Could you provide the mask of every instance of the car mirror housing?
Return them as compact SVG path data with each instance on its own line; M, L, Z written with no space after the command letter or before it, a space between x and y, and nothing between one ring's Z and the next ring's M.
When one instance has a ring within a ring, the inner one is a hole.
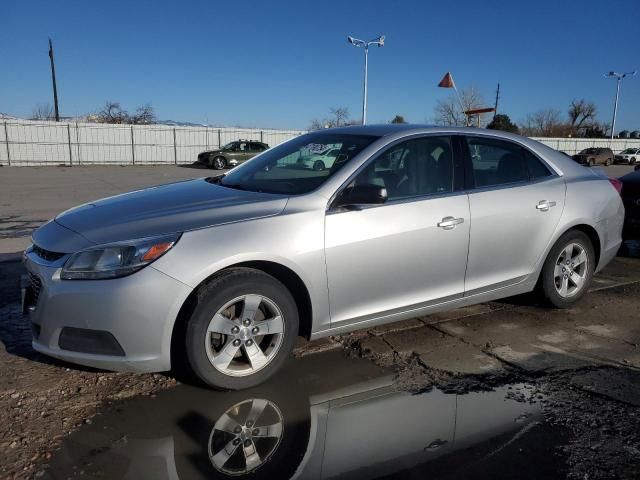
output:
M368 184L363 185L355 185L343 191L335 205L336 208L341 208L357 210L362 206L369 205L378 205L383 204L387 201L388 197L387 189L378 185Z

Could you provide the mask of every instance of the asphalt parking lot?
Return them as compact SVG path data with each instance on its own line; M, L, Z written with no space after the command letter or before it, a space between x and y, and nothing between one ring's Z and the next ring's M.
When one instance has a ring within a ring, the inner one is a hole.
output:
M326 476L392 477L475 478L639 478L640 456L640 245L632 244L595 278L591 291L574 309L552 310L539 305L533 296L512 298L445 312L309 343L300 342L290 366L269 385L238 394L211 392L185 385L172 376L112 373L77 367L40 356L31 349L29 328L19 310L18 278L23 269L17 260L33 229L62 210L93 199L166 182L209 175L213 172L189 166L143 167L4 168L0 170L0 417L1 478L119 477L143 467L153 451L173 461L180 478L201 478L209 473L201 463L208 455L198 425L212 423L230 406L256 398L272 399L284 414L284 425L305 449L285 451L299 460L301 478L317 478L316 462L322 463ZM385 458L376 476L362 470L354 459L348 470L338 454L341 438L364 445L357 450L363 458L381 456L373 440L361 442L368 429L347 433L340 429L340 406L358 405L357 412L386 438L407 438L420 447L411 458ZM324 419L325 436L321 440L300 427ZM401 429L412 417L429 419L420 430ZM607 167L609 176L620 176L633 168L626 166ZM453 412L440 431L436 425L449 404ZM286 478L288 474L273 467L272 478ZM301 392L285 400L277 391ZM395 421L375 423L387 414ZM141 438L156 440L143 445ZM194 406L210 405L209 410Z

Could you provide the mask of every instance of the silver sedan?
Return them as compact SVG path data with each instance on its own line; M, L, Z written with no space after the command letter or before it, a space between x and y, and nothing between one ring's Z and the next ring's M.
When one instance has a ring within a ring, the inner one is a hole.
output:
M24 307L33 326L33 347L42 353L80 364L113 370L164 371L182 364L213 388L244 389L268 379L286 360L298 336L313 339L536 290L549 305L562 308L574 304L587 292L592 276L615 256L621 242L624 209L619 195L608 179L539 143L523 137L488 130L386 125L324 130L303 135L271 149L222 176L173 183L96 201L66 211L36 231L24 257L30 278L24 289ZM329 148L340 150L330 168L318 170L300 168L299 160Z

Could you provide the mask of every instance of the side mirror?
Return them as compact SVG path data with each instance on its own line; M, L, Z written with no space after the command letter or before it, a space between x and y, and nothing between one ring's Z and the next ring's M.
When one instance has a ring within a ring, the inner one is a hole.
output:
M357 210L362 206L367 205L375 205L384 204L387 200L388 196L386 188L377 185L369 184L363 185L355 185L344 190L336 202L335 207L340 207L348 209Z

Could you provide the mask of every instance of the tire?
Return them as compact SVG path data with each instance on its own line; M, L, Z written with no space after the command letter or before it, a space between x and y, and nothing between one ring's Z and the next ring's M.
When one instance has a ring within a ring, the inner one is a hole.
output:
M539 288L545 301L551 306L558 308L568 308L581 299L587 291L591 283L596 263L593 246L588 236L579 230L571 230L560 237L549 253L544 263L539 282ZM586 264L578 262L583 252ZM581 279L576 283L572 278ZM567 265L566 260L572 262ZM567 288L563 288L566 283ZM570 255L566 254L571 251Z
M226 159L221 156L219 156L214 158L211 166L216 170L220 170L224 169L227 165Z
M609 158L605 160L605 166L610 166L612 164L612 160L613 159Z
M185 343L188 365L196 377L210 387L223 390L236 390L248 388L262 383L274 374L285 362L293 349L298 333L299 319L296 304L289 290L272 276L258 270L247 268L234 268L220 274L198 292L196 305L187 324L185 335ZM250 312L240 323L240 318L246 310Z
M595 165L595 161L593 160L589 160L588 162L588 166L591 167L593 167Z
M325 169L325 165L323 161L319 160L318 160L314 162L313 166L313 170L318 171L322 171Z
M636 163L636 158L634 157L630 159L629 164L630 165L632 165Z

